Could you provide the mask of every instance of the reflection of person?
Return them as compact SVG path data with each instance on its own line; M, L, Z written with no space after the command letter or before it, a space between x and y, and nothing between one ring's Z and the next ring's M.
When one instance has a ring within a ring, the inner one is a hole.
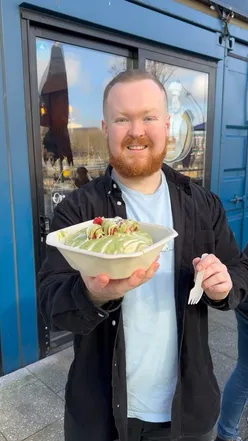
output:
M53 165L59 159L61 170L64 158L66 158L68 165L73 165L73 156L70 143L70 139L68 129L67 127L68 123L69 103L68 92L67 75L63 51L62 47L55 42L51 51L51 55L49 65L43 76L41 83L40 106L41 111L40 118L40 124L44 127L49 127L43 141L44 149L44 158L45 162L50 158Z
M45 323L53 330L67 330L75 334L75 358L71 368L66 389L65 441L114 441L184 440L191 441L211 441L211 431L219 411L220 396L212 365L208 344L207 306L223 310L236 307L248 288L248 259L240 253L230 229L222 206L218 198L209 191L198 186L163 163L169 127L166 91L160 82L148 72L136 70L121 73L109 83L104 94L104 116L103 129L108 141L110 165L104 177L99 177L69 195L56 208L52 226L55 230L100 216L129 218L175 228L179 235L167 252L163 252L147 271L138 270L128 279L111 281L105 273L94 278L84 276L70 267L56 248L48 247L47 256L40 273L40 304ZM198 305L188 306L189 292L194 283L194 272L206 269L203 283L204 295ZM200 256L206 252L210 254L200 263Z
M74 181L77 188L79 188L84 185L91 181L92 179L89 174L87 168L83 166L79 167L76 170L75 180Z
M171 117L170 121L169 144L169 150L167 153L166 159L172 160L173 159L177 159L182 152L185 145L186 140L188 131L188 127L183 115L185 111L182 106L180 99L180 96L182 91L182 87L181 83L177 82L172 82L169 86L168 90L172 93L171 102L170 115Z
M248 399L248 299L240 304L236 310L236 314L238 329L238 359L237 366L226 384L223 395L220 417L218 424L218 436L215 441L229 440L227 441L237 441L242 439L238 437L238 427L246 403ZM248 255L248 243L244 251Z

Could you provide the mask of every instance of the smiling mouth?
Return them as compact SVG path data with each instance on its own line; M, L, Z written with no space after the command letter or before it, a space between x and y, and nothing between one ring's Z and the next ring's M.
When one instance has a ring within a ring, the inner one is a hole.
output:
M133 151L136 150L143 150L147 148L147 145L131 145L127 147L128 149Z

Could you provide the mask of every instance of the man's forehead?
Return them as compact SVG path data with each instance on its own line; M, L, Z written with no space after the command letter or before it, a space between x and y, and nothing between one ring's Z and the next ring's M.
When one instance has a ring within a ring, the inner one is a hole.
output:
M124 82L116 83L109 92L109 99L124 95L129 91L131 92L135 89L141 96L145 96L151 93L155 94L159 96L163 95L163 91L154 81L149 79L145 79L145 80L134 81L128 82Z
M165 95L158 85L151 80L144 80L144 81L124 83L118 83L110 90L109 95L107 101L107 107L121 110L123 106L127 109L135 107L136 108L143 109L144 111L156 108L158 109L164 102Z

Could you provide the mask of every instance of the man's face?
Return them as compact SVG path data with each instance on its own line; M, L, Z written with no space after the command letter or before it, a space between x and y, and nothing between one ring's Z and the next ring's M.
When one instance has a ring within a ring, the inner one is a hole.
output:
M151 175L160 169L166 153L166 146L169 127L169 117L167 111L167 104L165 100L165 95L158 85L151 80L143 80L127 83L118 83L110 90L107 102L105 120L102 125L103 130L107 137L110 163L117 171L121 176L130 178L135 177L146 177Z

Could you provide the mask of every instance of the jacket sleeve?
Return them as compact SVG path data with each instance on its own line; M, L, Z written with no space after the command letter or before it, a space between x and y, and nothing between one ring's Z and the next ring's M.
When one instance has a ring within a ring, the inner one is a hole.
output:
M39 303L42 316L46 324L50 330L55 331L65 330L77 334L85 335L94 330L94 328L109 316L109 310L112 310L119 306L119 302L106 304L104 308L100 308L95 305L91 301L87 295L85 286L79 272L72 269L59 251L55 247L47 246L47 256L42 266L38 276L39 286ZM70 197L67 198L58 205L55 211L51 227L51 231L53 231L85 221L81 209L78 208L79 204Z
M223 310L234 309L244 300L248 293L248 259L246 255L240 251L233 234L228 224L227 218L224 209L220 200L216 195L211 194L210 206L211 208L213 224L213 228L215 236L215 254L227 268L232 279L233 287L226 299L219 302L213 302L204 294L204 301L214 308Z

